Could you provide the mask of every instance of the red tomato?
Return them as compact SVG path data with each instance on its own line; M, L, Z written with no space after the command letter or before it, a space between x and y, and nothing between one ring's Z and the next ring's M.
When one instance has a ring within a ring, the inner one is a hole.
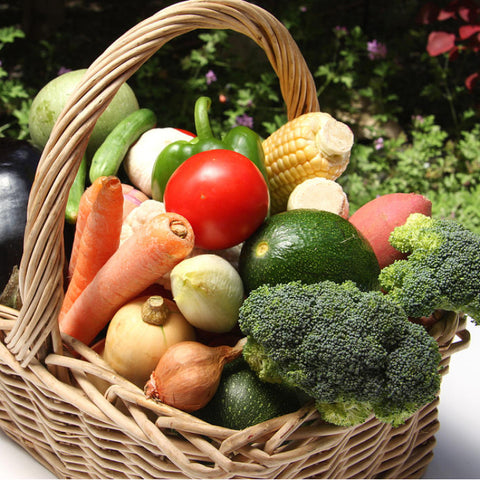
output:
M193 133L189 131L184 129L176 128L176 130L187 135L189 135L193 137L195 137L197 136Z
M201 152L189 158L178 167L170 178L165 188L164 201L166 210L184 216L190 223L195 233L195 245L207 249L222 249L231 247L240 243L250 236L260 225L266 217L269 207L269 194L267 184L257 167L245 156L230 150L219 149Z

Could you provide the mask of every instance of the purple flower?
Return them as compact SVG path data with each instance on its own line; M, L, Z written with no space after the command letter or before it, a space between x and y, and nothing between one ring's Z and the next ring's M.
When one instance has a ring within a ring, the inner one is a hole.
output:
M206 74L205 76L207 85L209 85L213 82L217 81L217 79L216 74L212 71L214 70L209 70Z
M371 41L367 43L368 58L371 60L385 58L387 53L387 49L385 44L376 40Z
M305 12L308 10L307 7L308 6L303 5L299 7L300 12L304 13Z
M58 76L62 75L71 71L71 69L61 66L59 70L58 69L57 76Z
M253 118L245 114L244 114L237 116L235 121L235 125L240 126L245 126L249 128L253 128Z
M337 25L335 28L335 32L338 34L344 34L344 35L348 34L348 30L345 26L341 26Z
M377 150L381 150L384 146L384 141L383 137L378 137L374 142L374 148Z

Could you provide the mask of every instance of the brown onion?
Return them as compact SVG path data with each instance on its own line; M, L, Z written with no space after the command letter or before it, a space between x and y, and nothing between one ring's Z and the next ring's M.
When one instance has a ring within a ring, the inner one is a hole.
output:
M240 356L246 339L242 339L233 347L223 345L215 347L210 347L195 341L183 341L169 347L159 361L144 388L146 397L156 400L187 412L192 412L204 407L212 398L218 387L222 371L225 364Z

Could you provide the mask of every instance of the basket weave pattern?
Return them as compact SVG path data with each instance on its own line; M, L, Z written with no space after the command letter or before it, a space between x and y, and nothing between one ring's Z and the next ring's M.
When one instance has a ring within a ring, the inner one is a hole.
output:
M323 422L312 405L306 405L297 412L239 431L208 424L176 409L146 399L141 390L118 375L91 349L58 331L57 317L63 298L63 272L64 267L63 226L67 197L95 123L122 84L169 40L196 29L231 29L250 37L265 53L278 77L289 118L319 109L313 78L297 46L284 26L263 9L241 0L189 0L164 9L134 27L115 42L92 64L58 120L43 153L30 197L23 258L20 268L20 286L23 306L20 312L0 304L0 427L59 478L375 478L419 477L429 463L435 443L434 434L438 429L437 400L421 409L402 426L395 429L372 418L354 428L336 427ZM450 356L468 345L469 336L462 316L439 312L437 321L430 332L442 349L442 374L447 373Z

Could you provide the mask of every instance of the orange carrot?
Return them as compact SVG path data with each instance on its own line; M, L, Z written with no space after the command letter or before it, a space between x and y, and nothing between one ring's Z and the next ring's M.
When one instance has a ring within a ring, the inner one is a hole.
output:
M98 271L118 248L120 241L123 213L123 194L120 180L114 176L108 177L104 176L95 182L93 193L97 193L90 207L79 238L75 261L75 267L65 295L60 314L60 319L64 316L85 288L91 282ZM87 201L93 200L91 194ZM97 181L101 186L97 189Z
M98 272L96 276L84 290L61 321L59 330L89 345L107 324L118 309L129 300L137 296L144 290L168 272L192 251L194 243L194 235L190 224L183 216L173 213L164 213L155 217L123 243Z
M100 177L84 191L80 200L78 214L75 226L75 231L68 271L68 278L71 279L74 271L77 259L80 242L87 219L90 212L99 192L102 187L102 182L105 177Z

